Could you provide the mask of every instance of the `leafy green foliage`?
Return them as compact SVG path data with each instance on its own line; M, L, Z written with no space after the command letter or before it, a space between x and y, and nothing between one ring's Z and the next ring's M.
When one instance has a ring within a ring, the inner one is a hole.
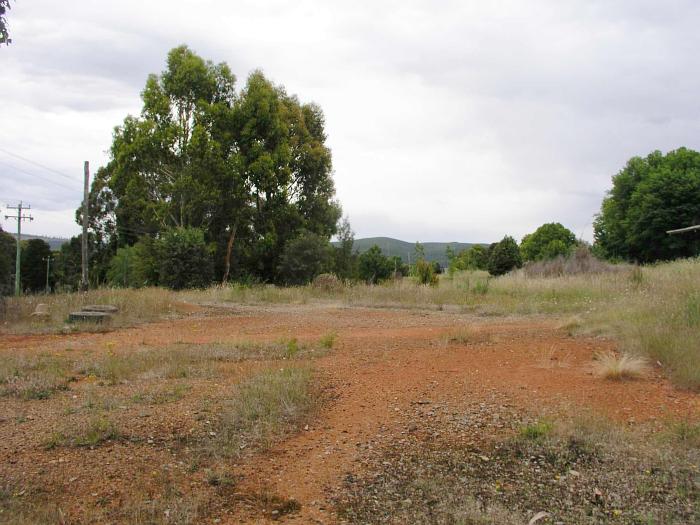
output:
M597 251L608 258L645 262L695 256L700 253L700 244L696 233L669 235L665 231L700 223L700 153L682 147L665 155L656 150L645 158L633 157L613 179L613 186L604 200L594 223L594 234Z
M288 242L307 230L328 240L336 230L341 208L334 200L331 155L325 143L324 116L317 104L303 104L267 79L260 71L252 72L241 92L235 90L235 77L225 63L217 64L204 60L184 45L169 51L165 72L149 76L142 94L143 108L139 117L130 116L115 130L109 165L99 171L91 190L91 232L111 258L118 246L132 245L143 235L158 236L173 228L198 228L203 232L205 241L213 246L216 276L250 277L269 282L277 277L283 251Z
M40 239L31 239L27 241L23 241L23 246L21 254L21 279L22 289L32 292L44 291L46 287L46 260L51 254L50 246L44 241Z
M175 289L204 287L210 284L213 274L211 252L205 241L203 231L195 228L175 228L167 231L163 236L159 247L160 261L160 284Z
M482 245L474 245L471 247L461 251L457 254L452 253L449 259L449 266L448 268L451 273L462 270L487 270L488 266L489 254L488 249Z
M11 6L9 0L0 0L0 44L5 44L10 45L11 41L7 27L7 23L5 15L7 11Z
M506 236L499 242L494 245L489 259L488 270L490 274L496 276L503 275L514 269L522 267L522 260L518 246L515 240L511 236Z
M333 264L334 272L339 278L346 279L352 278L356 275L357 269L357 256L353 253L354 237L354 233L347 218L343 218L338 228L337 235L337 241L335 244L333 255Z
M532 261L552 259L560 255L565 256L569 255L577 242L575 234L559 223L548 223L541 226L534 232L523 237L520 247L521 254L524 261Z
M107 281L111 286L141 288L140 287L157 285L159 281L159 258L158 254L159 244L153 239L146 236L134 245L120 248L111 260L107 275Z
M298 236L289 240L286 244L280 260L279 273L281 280L287 284L298 285L310 283L318 275L327 270L331 261L331 247L327 238L305 230Z
M391 275L394 269L392 262L383 254L379 246L375 245L359 256L358 272L360 279L372 284L375 284L384 280L388 279Z
M16 251L16 242L13 236L5 232L0 227L0 296L11 294L14 284L14 275Z
M415 272L416 278L419 284L429 285L433 285L437 284L438 280L435 270L434 265L424 259L419 259L415 265Z

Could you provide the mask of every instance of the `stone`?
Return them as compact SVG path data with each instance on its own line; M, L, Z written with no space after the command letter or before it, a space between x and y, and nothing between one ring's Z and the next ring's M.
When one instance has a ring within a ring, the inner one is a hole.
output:
M50 314L48 309L48 305L44 303L38 303L35 310L32 314L29 314L33 317L46 318L50 316Z

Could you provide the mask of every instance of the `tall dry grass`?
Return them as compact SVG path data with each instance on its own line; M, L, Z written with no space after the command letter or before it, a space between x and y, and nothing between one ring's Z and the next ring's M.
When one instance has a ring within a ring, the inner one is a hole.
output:
M152 321L177 312L177 299L174 293L162 288L129 289L111 288L104 288L91 291L48 295L31 295L19 297L7 297L0 318L4 329L11 332L49 333L64 330L81 329L76 325L66 325L69 313L80 310L83 306L95 304L108 304L117 306L119 310L111 319L110 326L115 327L127 326ZM37 304L47 304L49 314L47 318L34 317L30 315L36 310ZM94 329L107 328L97 325L90 325Z
M289 304L328 303L352 306L443 309L447 307L479 315L548 314L576 316L581 329L601 332L618 338L623 353L645 356L662 364L678 385L696 389L700 386L700 259L690 259L644 267L622 266L598 271L569 273L556 271L553 276L533 276L531 272L519 271L493 279L484 272L460 272L451 277L443 274L437 286L419 285L409 278L376 285L353 283L329 287L318 286L280 287L272 285L245 286L236 284L175 293L160 289L124 290L100 290L82 294L28 297L9 300L4 327L9 331L51 331L62 325L67 313L86 303L111 303L120 307L120 313L115 317L114 324L120 326L157 319L174 311L178 303L230 302L240 304ZM49 322L31 321L29 315L38 302L47 302L52 315Z

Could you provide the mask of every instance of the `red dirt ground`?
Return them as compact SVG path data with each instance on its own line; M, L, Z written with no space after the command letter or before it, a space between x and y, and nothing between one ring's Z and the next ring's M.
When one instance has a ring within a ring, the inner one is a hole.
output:
M673 388L657 368L642 380L616 382L601 380L590 371L595 351L614 348L614 342L596 338L571 337L557 327L558 319L541 317L483 318L455 313L297 305L266 307L243 307L209 310L209 314L104 333L63 336L0 336L0 354L23 352L104 352L115 347L122 351L144 346L163 346L175 342L198 343L296 338L301 342L311 342L331 331L338 334L334 349L312 362L327 400L310 426L264 453L251 456L233 466L241 481L231 489L240 502L246 495L269 493L300 502L301 510L280 519L292 523L335 523L331 500L347 471L359 468L363 450L421 431L421 420L432 416L429 406L447 407L456 413L474 402L506 406L525 417L550 412L595 412L631 425L683 418L697 419L700 415L700 395ZM201 404L207 397L216 400L221 389L269 363L236 363L223 386L220 381L194 380L186 397L166 410L155 407L128 408L130 433L152 438L153 444L114 444L93 449L42 450L42 442L61 424L61 412L82 394L79 384L54 399L30 401L0 398L0 480L30 479L45 486L71 515L78 516L96 500L125 501L130 491L145 490L156 469L172 463L173 476L185 491L198 491L203 484L201 476L188 475L165 442L208 417ZM263 509L222 506L218 523L264 522L276 516ZM447 335L465 327L472 331L467 343L446 342ZM133 385L117 386L112 390L128 392Z

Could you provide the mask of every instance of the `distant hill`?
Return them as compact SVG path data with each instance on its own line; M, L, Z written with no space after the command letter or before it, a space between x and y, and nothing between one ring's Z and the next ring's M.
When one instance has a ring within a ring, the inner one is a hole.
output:
M22 239L23 241L31 239L40 239L45 241L50 247L52 251L56 251L60 249L61 245L71 240L67 238L51 237L42 236L27 234L22 234ZM7 233L11 233L16 239L16 234L12 234L12 231Z
M415 243L386 237L371 237L373 238L355 239L353 249L361 253L365 252L375 244L379 246L385 256L400 256L404 262L409 263L409 255L413 262ZM421 243L424 247L426 259L430 261L438 261L443 267L449 263L446 254L446 249L449 245L457 252L471 247L476 243L444 242L426 242Z

